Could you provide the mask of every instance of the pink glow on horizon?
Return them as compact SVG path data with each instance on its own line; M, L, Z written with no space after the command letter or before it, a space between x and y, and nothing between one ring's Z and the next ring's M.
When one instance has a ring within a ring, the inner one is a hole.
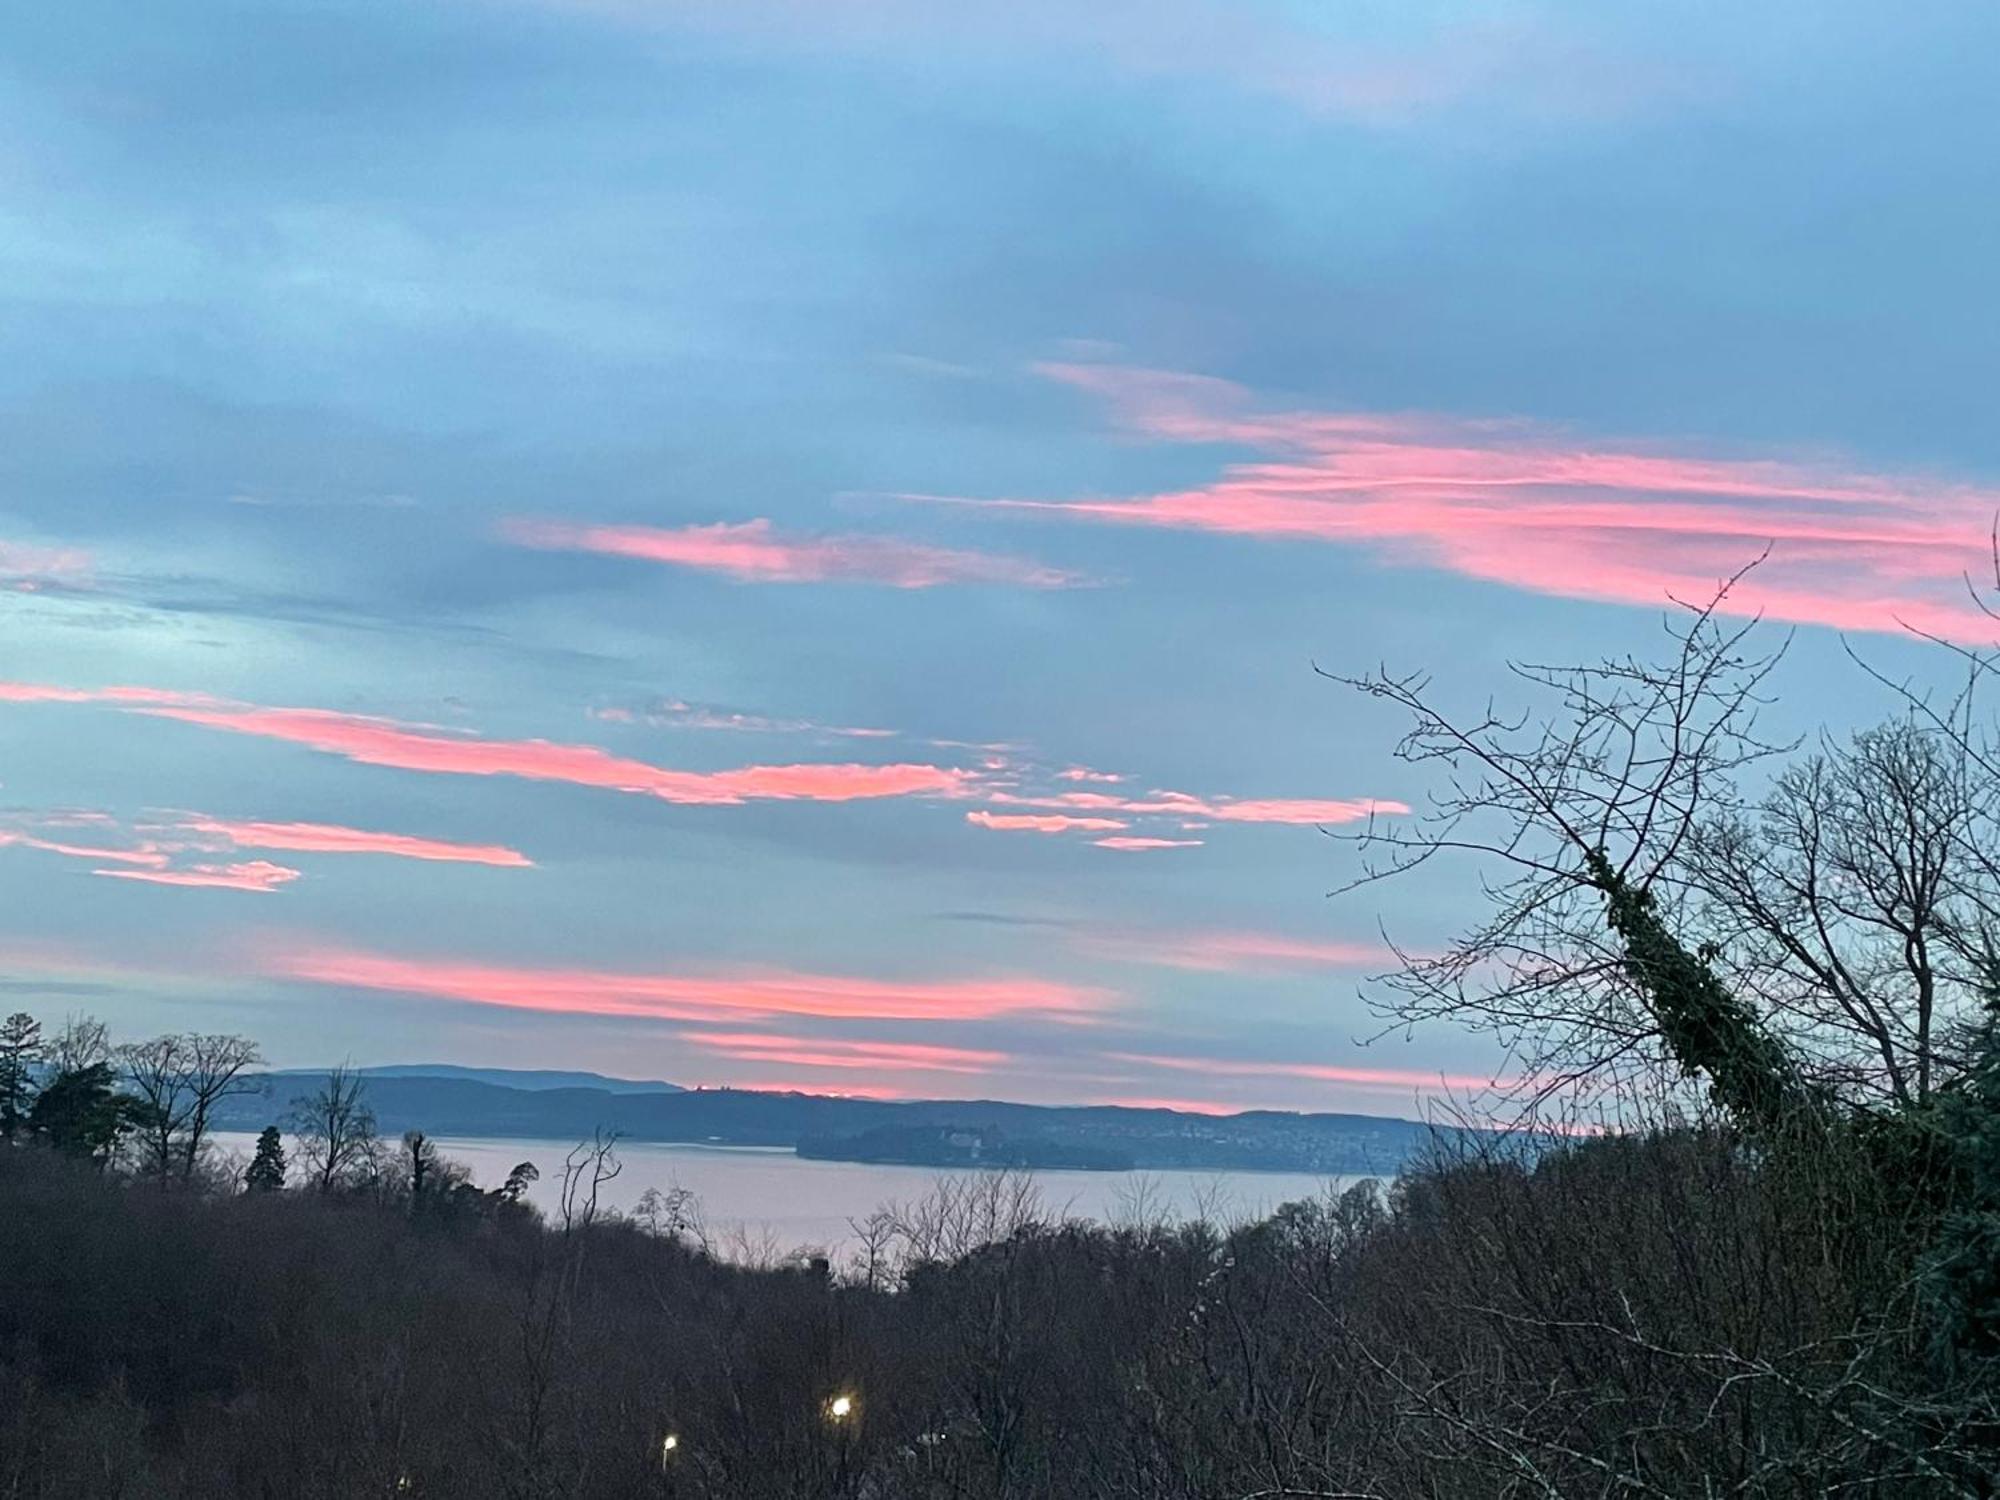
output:
M966 1021L1024 1013L1071 1021L1086 1021L1113 998L1102 990L1022 977L985 980L885 981L748 968L704 974L633 974L602 971L516 967L465 960L405 959L339 948L306 948L272 956L269 970L278 977L548 1013L639 1017L694 1022L735 1021L747 1016L792 1015L839 1019Z
M1122 426L1163 442L1243 445L1268 456L1226 465L1214 482L1186 490L1112 499L966 501L962 503L1091 521L1268 538L1354 543L1386 550L1392 560L1435 566L1494 583L1575 598L1656 605L1673 596L1705 600L1720 582L1771 549L1771 556L1731 595L1730 610L1839 629L1894 630L1909 626L1958 640L1990 642L1995 626L1965 594L1964 579L1990 576L1990 519L2000 508L2000 487L1865 472L1839 463L1693 456L1637 447L1581 444L1558 430L1524 422L1338 412L1257 412L1248 392L1225 381L1109 365L1042 365L1040 373L1106 399Z
M780 1063L790 1066L850 1070L881 1069L889 1071L937 1072L967 1074L986 1074L1009 1059L1003 1052L926 1044L835 1040L763 1033L723 1033L693 1031L678 1033L680 1039L717 1055L743 1061Z
M1181 848L1200 847L1204 840L1182 840L1150 837L1112 836L1093 840L1095 846L1118 851L1135 852Z
M1040 589L1071 587L1084 582L1078 576L1018 558L935 547L893 538L858 536L793 536L778 532L766 518L751 521L669 528L578 524L519 520L502 523L502 536L518 545L539 549L589 552L722 573L741 581L769 583L860 582L920 590L950 584L1001 584Z
M198 865L171 870L97 869L90 873L101 877L177 887L234 889L262 893L273 893L301 876L299 871L263 859L245 862L215 865Z
M881 1101L896 1101L911 1097L906 1092L886 1085L864 1085L843 1081L837 1086L829 1086L825 1081L760 1081L756 1082L733 1082L719 1087L746 1092L813 1095L824 1097L842 1097Z
M1243 1113L1252 1106L1211 1101L1163 1097L1133 1096L1109 1096L1096 1098L1092 1102L1098 1105L1138 1109L1155 1109L1219 1117Z
M1342 1065L1236 1060L1137 1053L1110 1053L1114 1061L1169 1070L1229 1077L1297 1079L1371 1089L1459 1090L1482 1091L1501 1086L1506 1082L1487 1075L1453 1075L1435 1071L1371 1068Z
M964 814L968 823L994 831L1021 831L1050 834L1072 831L1111 831L1130 827L1126 821L1103 817L1054 814L999 814L975 809Z

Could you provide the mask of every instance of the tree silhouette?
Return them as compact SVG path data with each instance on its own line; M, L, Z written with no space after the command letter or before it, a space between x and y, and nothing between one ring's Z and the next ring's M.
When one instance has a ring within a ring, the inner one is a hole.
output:
M12 1138L25 1119L35 1092L34 1070L44 1053L39 1020L24 1012L17 1012L0 1022L0 1139Z
M116 1077L109 1063L98 1062L77 1070L58 1074L40 1091L28 1116L29 1128L60 1152L106 1163L130 1122L133 1102L115 1091Z
M246 1189L253 1192L277 1191L284 1188L287 1164L280 1129L275 1125L267 1125L259 1134L253 1158L243 1177Z
M320 1089L311 1095L294 1098L289 1124L299 1143L299 1155L317 1192L324 1194L373 1174L380 1154L374 1115L366 1103L364 1078L344 1065L332 1068Z

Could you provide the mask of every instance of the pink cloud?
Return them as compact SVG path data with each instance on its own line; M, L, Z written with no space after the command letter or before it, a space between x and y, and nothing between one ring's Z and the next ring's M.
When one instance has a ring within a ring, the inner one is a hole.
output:
M178 825L188 831L220 838L237 847L297 852L378 854L424 861L455 862L513 868L532 868L532 861L518 851L499 845L467 844L393 833L371 832L341 826L310 823L234 821L198 815Z
M1110 1053L1114 1061L1171 1071L1201 1073L1209 1076L1306 1080L1370 1089L1482 1091L1502 1085L1507 1081L1476 1074L1450 1074L1440 1071L1370 1068L1325 1064L1255 1061L1134 1053Z
M1123 782L1126 778L1121 774L1098 771L1085 766L1072 766L1057 773L1057 780L1080 783L1085 782L1111 784Z
M1072 587L1085 581L1076 575L1018 558L941 548L892 538L858 536L800 537L777 532L767 519L669 529L517 520L502 524L502 536L519 545L546 550L580 551L721 573L747 583L862 582L913 590L952 584L1000 584L1041 589Z
M682 1032L679 1038L707 1051L736 1060L828 1069L902 1071L983 1074L1008 1060L1007 1053L927 1044L832 1040L763 1033Z
M94 565L91 554L79 548L46 546L0 539L0 580L14 588L33 592L43 582L75 583L88 577Z
M987 795L994 803L1042 808L1071 809L1230 822L1316 825L1353 823L1378 815L1408 814L1408 805L1388 799L1315 799L1204 797L1173 791L1154 790L1138 796L1100 792L1063 792L1040 796L996 791Z
M787 1015L848 1019L963 1021L1026 1013L1073 1021L1087 1020L1112 1000L1106 991L1028 978L921 981L888 981L754 969L695 974L636 974L594 970L518 967L467 960L406 959L337 948L304 948L270 957L269 970L278 977L548 1013L623 1016L710 1023L752 1016Z
M90 873L102 877L177 887L218 888L271 893L301 876L299 871L264 860L214 865L197 865L170 870L97 869Z
M594 746L537 740L494 740L409 726L391 720L308 708L157 708L139 711L213 729L294 743L365 764L441 774L507 776L616 790L688 805L733 805L755 800L807 800L833 802L886 797L965 795L973 773L923 764L808 764L748 766L710 772L679 771L621 757Z
M106 812L66 809L17 819L26 827L0 828L0 847L24 847L99 864L129 865L152 874L122 876L157 884L273 890L297 877L300 872L264 861L221 864L208 860L180 863L187 857L244 849L264 849L335 854L371 853L423 860L464 862L510 867L529 867L526 857L504 846L464 844L391 833L370 832L332 825L227 820L199 814L176 815L176 821L144 823L135 833ZM81 844L43 835L56 830L82 828L129 840L124 846L103 843ZM98 869L91 873L111 876L120 872Z
M490 739L469 731L318 708L257 706L196 694L133 686L91 690L0 681L0 701L99 705L224 732L293 744L365 764L435 774L512 777L613 790L685 805L735 805L762 800L840 802L911 797L952 800L980 797L996 807L968 812L967 822L990 831L1119 834L1137 817L1164 817L1186 832L1213 822L1326 825L1409 811L1403 802L1368 798L1249 798L1154 789L1141 794L1119 790L1123 776L1076 765L1050 774L1065 790L1013 791L1023 770L1007 758L1014 747L981 746L985 758L973 769L920 762L759 764L708 771L678 770L623 756L594 745L551 741ZM229 825L261 841L241 846L320 852L369 852L496 865L526 865L526 857L501 845L455 845L445 841L316 825L247 822ZM1197 846L1200 840L1136 836L1097 840L1104 848L1138 850ZM209 832L224 836L224 820L208 818ZM872 738L876 731L830 730Z
M1119 830L1130 826L1124 820L1100 817L1053 814L997 814L982 810L966 812L966 822L995 831L1022 831L1051 834L1074 830L1087 831Z
M971 794L979 779L976 771L918 763L811 763L747 766L704 772L674 770L615 755L597 746L541 740L491 740L471 733L317 708L262 707L167 690L125 687L79 689L0 681L0 702L97 704L227 732L296 744L365 764L441 774L514 777L617 790L687 805L734 805L755 800L807 800L829 802L913 796L959 797Z
M1249 931L1182 932L1163 930L1089 934L1085 944L1120 958L1188 971L1240 973L1329 968L1364 968L1393 962L1394 955L1379 944L1299 939L1279 934Z
M130 864L150 868L163 867L169 863L168 855L156 846L148 844L132 849L80 845L42 838L19 832L0 830L0 847L22 847L97 863L105 862Z
M1040 372L1105 399L1123 426L1158 441L1249 447L1263 457L1226 464L1214 481L1190 489L1124 498L963 502L1082 521L1369 546L1396 561L1434 566L1492 582L1568 597L1653 605L1670 595L1706 599L1718 583L1770 548L1770 559L1732 595L1731 610L1841 629L1895 630L1907 625L1961 640L1990 641L1994 625L1965 595L1964 578L1990 573L1989 533L2000 490L1923 475L1877 474L1833 461L1691 455L1651 446L1583 443L1558 430L1523 422L1341 412L1260 411L1242 388L1211 379L1102 365L1043 365Z

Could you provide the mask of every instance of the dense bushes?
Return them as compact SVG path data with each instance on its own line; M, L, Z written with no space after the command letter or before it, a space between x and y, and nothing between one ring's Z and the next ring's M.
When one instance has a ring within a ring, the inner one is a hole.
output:
M1051 1222L1008 1176L960 1178L898 1216L903 1254L890 1275L734 1267L633 1222L589 1212L583 1175L569 1213L541 1217L496 1195L454 1194L431 1207L379 1193L206 1193L110 1176L36 1146L0 1150L0 1493L12 1497L691 1496L1056 1497L1777 1495L1987 1495L1990 1372L1934 1357L1931 1315L1900 1248L1841 1230L1808 1161L1777 1162L1717 1128L1686 1128L1431 1165L1381 1197L1371 1189L1287 1208L1258 1224L1107 1227ZM856 1402L844 1421L826 1407L840 1393Z

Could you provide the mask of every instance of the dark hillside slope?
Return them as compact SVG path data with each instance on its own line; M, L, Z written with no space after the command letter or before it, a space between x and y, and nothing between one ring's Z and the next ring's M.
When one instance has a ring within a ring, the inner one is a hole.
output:
M790 1147L811 1139L817 1156L840 1156L842 1141L885 1131L938 1129L986 1132L999 1141L1143 1168L1278 1170L1340 1174L1391 1174L1432 1140L1432 1128L1415 1121L1362 1115L1261 1112L1215 1117L1166 1110L1113 1107L1046 1107L994 1101L880 1101L802 1094L707 1089L672 1093L614 1093L598 1088L511 1088L462 1078L372 1075L367 1080L367 1098L385 1135L419 1128L433 1135L577 1140L602 1127L633 1141L714 1143ZM268 1077L268 1094L231 1100L219 1128L253 1131L283 1116L291 1099L320 1087L325 1075L287 1073Z

